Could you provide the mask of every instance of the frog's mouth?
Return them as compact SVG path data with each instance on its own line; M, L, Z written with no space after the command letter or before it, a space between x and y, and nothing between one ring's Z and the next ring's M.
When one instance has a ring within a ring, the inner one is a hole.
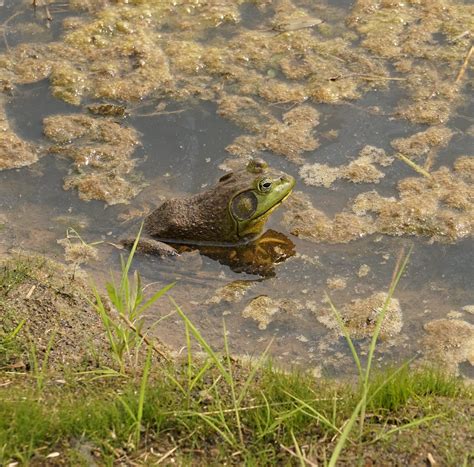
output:
M289 197L292 192L292 190L290 190L287 194L283 196L280 200L266 211L256 218L255 220L259 220L263 218L267 217L275 210Z
M267 218L290 196L292 190L291 190L286 194L276 203L257 217L252 220L250 225L255 226L256 224L265 223ZM238 237L242 240L242 243L248 243L254 240L260 236L261 232L257 234L257 233L253 232L254 236L248 226L244 229L244 232L241 232L238 224L237 227ZM245 230L250 230L250 233L245 233Z

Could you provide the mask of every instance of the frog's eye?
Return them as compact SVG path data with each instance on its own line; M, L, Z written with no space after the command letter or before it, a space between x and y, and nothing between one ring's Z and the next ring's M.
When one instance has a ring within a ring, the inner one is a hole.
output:
M230 179L233 175L233 173L231 172L229 173L228 173L222 176L219 180L219 182L224 182Z
M272 186L272 181L269 179L265 178L261 180L260 180L258 184L258 190L263 193L269 192L271 190Z
M257 208L258 201L256 196L252 191L248 191L240 194L234 197L231 204L231 209L232 215L236 218L240 220L245 220L250 219L255 212Z

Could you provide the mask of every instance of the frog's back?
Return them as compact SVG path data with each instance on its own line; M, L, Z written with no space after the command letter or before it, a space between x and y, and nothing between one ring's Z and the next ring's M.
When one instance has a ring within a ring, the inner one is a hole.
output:
M211 242L234 241L229 228L227 206L216 201L220 199L208 191L188 198L179 198L167 200L146 218L144 228L146 234L159 239L172 241L176 243L185 242Z

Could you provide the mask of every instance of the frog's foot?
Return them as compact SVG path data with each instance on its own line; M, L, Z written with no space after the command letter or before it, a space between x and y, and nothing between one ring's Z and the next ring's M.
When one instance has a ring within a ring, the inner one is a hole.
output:
M154 255L162 257L173 256L180 256L177 250L164 242L158 241L148 237L141 237L138 242L136 251L140 253ZM135 241L136 240L132 238L121 240L121 244L128 248L132 248Z

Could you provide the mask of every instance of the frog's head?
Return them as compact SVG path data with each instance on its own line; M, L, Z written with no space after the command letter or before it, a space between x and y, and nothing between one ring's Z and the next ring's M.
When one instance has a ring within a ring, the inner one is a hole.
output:
M291 176L279 171L269 168L266 162L260 159L252 159L244 169L224 175L219 181L219 185L226 186L232 190L228 203L228 211L234 225L234 234L241 239L255 237L262 233L265 224L269 216L290 194L295 184L295 179Z

